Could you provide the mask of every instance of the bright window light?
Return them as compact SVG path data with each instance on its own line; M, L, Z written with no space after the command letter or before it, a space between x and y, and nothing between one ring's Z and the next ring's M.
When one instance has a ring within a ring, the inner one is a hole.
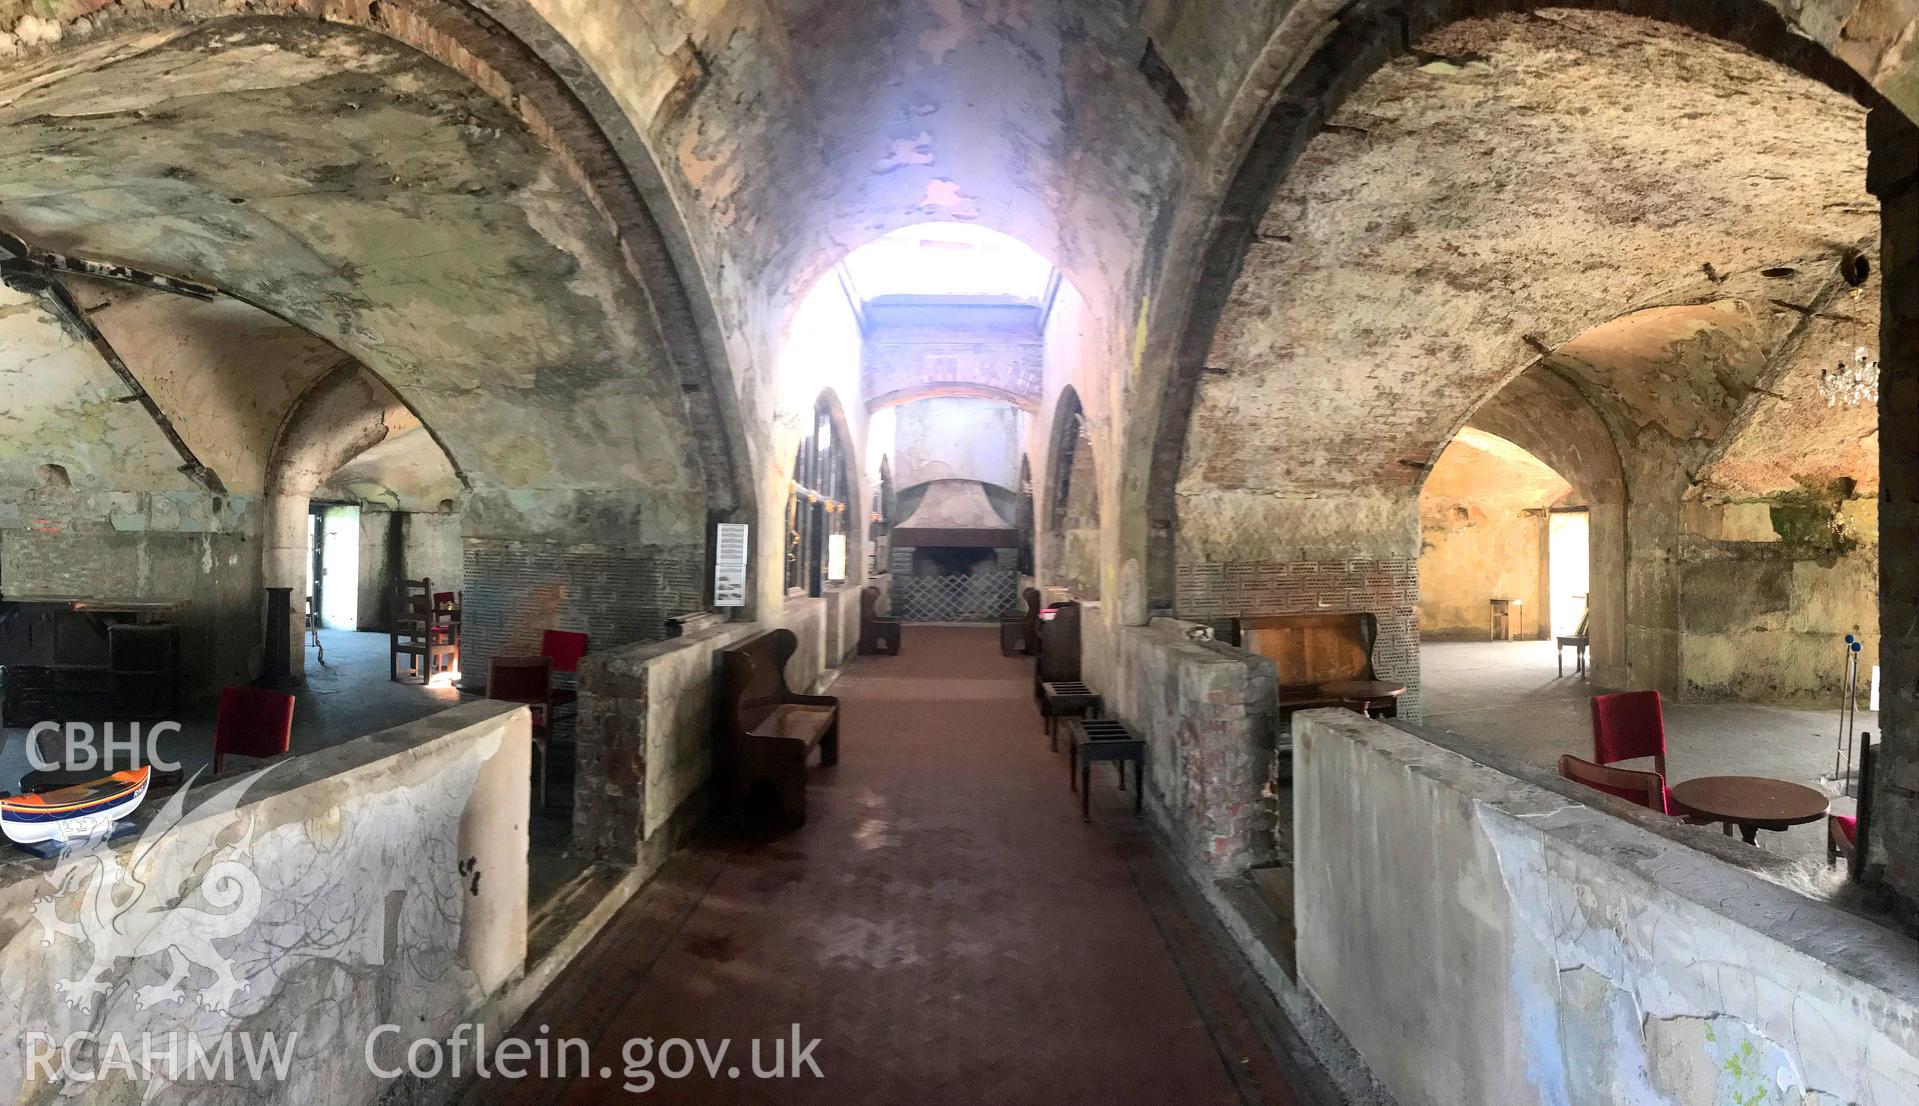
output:
M984 227L961 223L921 224L896 230L851 252L844 264L856 296L866 301L892 295L919 296L1001 297L1017 302L1040 303L1054 274L1052 264L1016 239Z
M834 533L828 536L826 575L830 581L842 581L846 579L846 563L847 541L845 534Z

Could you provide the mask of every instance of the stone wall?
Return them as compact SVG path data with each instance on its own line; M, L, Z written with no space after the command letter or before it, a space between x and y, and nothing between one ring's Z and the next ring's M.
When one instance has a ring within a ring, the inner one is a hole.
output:
M0 490L0 595L43 595L181 600L186 605L170 619L180 627L183 692L188 696L252 679L258 669L262 637L261 556L255 498L219 497L196 493L81 493L15 496L14 491Z
M644 843L675 821L688 802L696 801L712 771L717 652L765 628L754 623L719 623L667 641L590 654L582 664L576 764L574 840L576 847L598 859L631 867L648 854Z
M464 544L463 670L468 686L483 686L488 661L493 655L538 653L543 630L556 629L585 632L594 651L664 638L666 617L704 607L703 554L700 550L467 537Z
M1683 513L1689 531L1681 543L1680 618L1680 670L1686 699L1831 704L1837 701L1843 675L1843 640L1848 633L1863 640L1861 682L1867 684L1880 655L1878 504L1870 498L1825 505L1783 496L1769 501L1719 505L1685 504Z
M1760 867L1776 860L1728 845L1713 829L1677 826L1600 795L1590 804L1496 771L1397 728L1340 710L1305 712L1295 720L1298 962L1302 981L1400 1106L1455 1106L1466 1103L1662 1106L1735 1102L1807 1104L1908 1101L1919 1075L1919 958L1905 939L1734 866L1722 856Z
M191 788L183 803L152 797L136 815L143 836L60 864L15 856L0 863L0 977L14 1031L0 1038L0 1101L12 1103L247 1102L367 1104L385 1089L366 1061L368 1038L383 1023L402 1027L373 1054L388 1069L415 1038L442 1039L522 970L526 950L529 724L525 708L480 701L241 776ZM26 1028L63 1040L77 1031L100 1035L97 1054L56 1056L84 1072L103 1062L114 1034L139 1058L145 1033L162 1055L173 1040L184 1063L190 1039L211 1052L227 1041L241 1073L235 1080L168 1079L164 1067L95 1082L48 1080L27 1064ZM270 1032L291 1055L283 1077L247 1078L240 1033L258 1049Z
M1144 627L1109 627L1093 604L1082 617L1082 648L1087 681L1103 695L1107 712L1135 727L1147 741L1147 804L1179 849L1181 859L1217 876L1227 876L1274 858L1273 813L1268 788L1274 759L1276 683L1270 660L1217 642L1190 640L1194 624L1161 618Z
M393 584L400 579L429 579L432 592L463 591L463 548L459 516L451 514L375 510L363 506L361 512L359 630L386 630L390 626Z

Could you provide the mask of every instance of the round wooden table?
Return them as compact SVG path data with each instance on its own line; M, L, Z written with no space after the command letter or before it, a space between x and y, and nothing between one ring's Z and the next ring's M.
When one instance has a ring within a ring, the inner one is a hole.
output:
M1342 705L1370 717L1378 710L1381 716L1396 716L1397 700L1407 690L1405 685L1389 681L1373 680L1333 681L1318 687L1322 695L1341 700Z
M1829 798L1813 788L1783 780L1746 776L1710 776L1688 780L1671 787L1670 795L1685 811L1706 820L1722 822L1729 837L1735 824L1746 843L1756 845L1758 830L1784 831L1788 827L1817 821L1829 812Z

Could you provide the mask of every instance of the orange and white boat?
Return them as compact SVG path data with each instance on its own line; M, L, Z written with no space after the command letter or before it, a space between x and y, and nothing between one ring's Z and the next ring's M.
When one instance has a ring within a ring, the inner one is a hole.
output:
M55 840L69 841L109 830L116 821L136 809L147 793L152 767L144 766L87 782L42 793L0 798L0 832L16 844L31 845Z

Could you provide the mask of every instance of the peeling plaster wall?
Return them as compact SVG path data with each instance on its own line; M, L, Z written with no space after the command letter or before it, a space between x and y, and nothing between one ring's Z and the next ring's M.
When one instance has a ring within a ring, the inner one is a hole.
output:
M1422 551L1419 568L1420 591L1418 615L1421 641L1485 641L1490 633L1490 598L1507 598L1521 601L1511 612L1512 634L1517 640L1548 637L1545 551L1547 516L1543 509L1490 512L1462 504L1422 505Z
M1576 1106L1710 1106L1730 1102L1807 1106L1907 1101L1919 1079L1919 955L1908 940L1747 873L1711 855L1719 840L1697 849L1650 832L1622 801L1618 816L1497 772L1385 724L1326 709L1296 717L1296 916L1301 979L1400 1106L1456 1106L1461 1103ZM1662 826L1663 834L1717 838L1713 829Z
M954 479L975 480L1013 491L1019 484L1020 450L1028 435L1028 415L1018 408L1000 401L974 398L934 398L895 407L891 440L885 443L872 442L868 448L881 449L891 458L894 489L900 493L933 480Z
M869 303L865 309L868 326L863 355L865 390L876 403L910 395L932 395L963 388L988 389L1036 406L1043 376L1040 308L1029 306L886 305Z
M363 1059L366 1040L381 1023L403 1026L403 1045L416 1036L442 1038L522 969L526 952L527 818L530 731L526 709L497 703L472 703L247 775L192 790L183 818L162 799L149 799L135 819L144 828L178 822L136 859L132 841L54 871L52 863L17 856L0 865L0 988L14 1024L65 1039L70 1033L124 1034L137 1059L143 1032L163 1050L168 1033L194 1038L215 1049L222 1033L278 1033L292 1054L286 1080L222 1086L159 1079L50 1084L33 1074L17 1035L0 1040L0 1098L12 1103L185 1103L237 1092L254 1102L370 1104L386 1089ZM164 996L170 952L193 969L176 997ZM106 879L137 877L138 895L110 906ZM225 967L246 987L222 994L218 973ZM383 1067L397 1067L402 1054L390 1048L377 1055ZM68 981L98 985L73 991Z

